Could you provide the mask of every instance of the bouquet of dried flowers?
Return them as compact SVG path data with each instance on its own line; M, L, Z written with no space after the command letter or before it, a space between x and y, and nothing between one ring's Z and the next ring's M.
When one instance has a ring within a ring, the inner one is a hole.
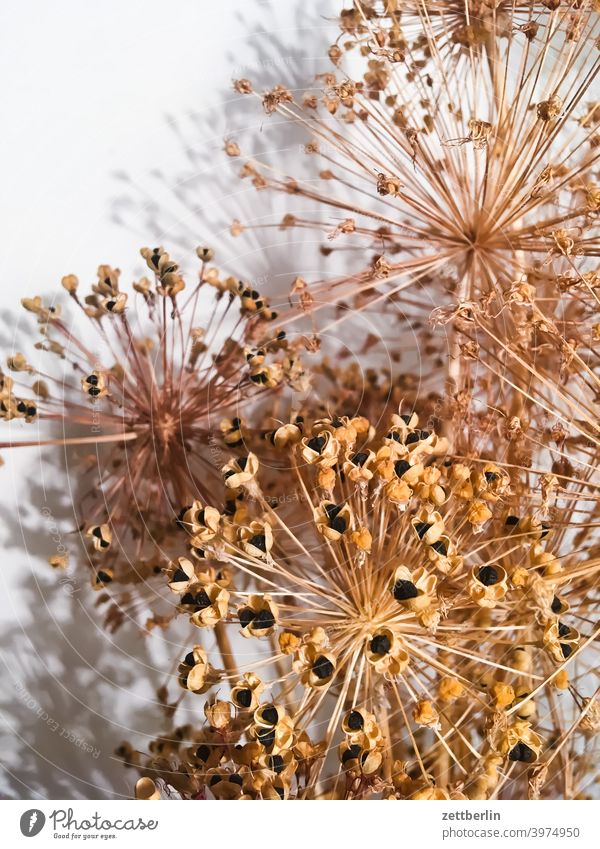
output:
M39 317L42 340L36 347L61 357L77 376L52 378L19 353L8 358L9 371L32 375L34 400L7 374L2 376L2 417L99 428L33 444L90 444L108 449L81 504L80 528L89 541L93 583L104 591L113 626L153 592L166 607L148 621L166 628L176 616L189 621L189 638L158 696L167 725L145 755L127 741L117 749L125 764L138 771L137 798L236 799L420 799L587 798L598 773L592 741L600 729L597 677L600 480L598 476L600 362L598 358L598 166L600 107L589 95L599 67L600 14L594 0L464 0L448 2L354 0L340 15L340 37L328 50L332 66L301 99L281 84L259 96L264 108L304 127L313 176L290 175L267 157L244 157L236 140L227 139L225 153L243 161L241 175L260 190L286 193L291 210L272 227L316 229L327 237L322 253L340 265L323 280L293 279L276 318L264 295L208 266L211 252L202 249L199 282L187 295L179 268L162 248L141 251L153 276L135 283L136 305L119 287L119 271L102 265L91 294L81 301L74 276L62 284L93 326L95 336L77 336L54 308L35 298L22 303ZM396 367L407 350L429 362L425 396L414 375L396 368L384 375L367 361L381 340L368 336L362 348L365 371L323 356L320 339L335 334L344 346L358 348L349 317L369 312ZM318 388L311 398L283 399L282 384L303 392L311 375ZM414 336L389 330L398 309ZM239 95L255 94L250 80L234 83ZM314 353L309 370L299 360L301 347ZM250 227L236 219L231 232L239 236ZM196 720L199 697L206 721ZM218 452L211 422L218 420ZM288 329L302 328L293 343Z

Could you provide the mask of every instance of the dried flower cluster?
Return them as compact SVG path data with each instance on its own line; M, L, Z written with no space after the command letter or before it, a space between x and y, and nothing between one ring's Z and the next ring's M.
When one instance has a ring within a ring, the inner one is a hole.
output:
M220 451L222 417L265 392L285 384L301 389L308 381L294 345L288 344L285 332L273 330L274 311L259 292L209 265L213 251L198 247L201 268L197 282L189 293L178 266L163 248L141 250L151 275L133 283L134 302L120 284L120 270L101 264L90 294L83 296L76 276L65 276L61 283L87 324L81 326L63 316L60 305L47 304L38 296L21 300L24 308L36 316L41 340L35 344L35 364L19 351L6 360L9 373L1 375L1 415L4 420L22 419L27 424L46 422L58 424L63 435L46 439L12 440L3 445L94 445L97 453L79 458L77 473L91 472L75 507L80 529L88 541L93 586L100 589L115 580L121 583L143 582L160 571L160 564L168 547L173 517L185 499L209 492L220 471L211 438ZM241 441L238 419L234 414L223 435L226 446ZM41 365L42 354L54 357L54 369ZM82 431L79 436L69 434L74 427Z
M460 410L454 421L457 445L464 416L463 398L483 370L493 377L492 402L528 427L527 407L535 402L539 416L554 411L554 371L561 371L561 399L573 404L571 417L584 422L585 435L598 436L596 417L580 393L597 396L597 365L593 348L598 332L596 317L599 195L598 174L600 106L591 96L600 61L600 18L596 2L449 2L356 2L340 16L341 35L328 53L335 69L317 77L315 88L299 99L280 86L262 96L264 108L300 125L307 133L306 152L314 164L306 177L285 175L276 161L244 158L241 174L258 189L275 191L322 206L326 219L291 211L273 227L315 229L327 235L326 255L357 256L349 272L302 283L297 305L314 313L332 303L386 311L393 301L409 316L425 320L434 308L434 325L445 326L448 335L447 372ZM235 83L238 93L253 94L251 82L244 80ZM228 141L226 153L239 157L241 149ZM472 321L466 339L459 319ZM563 425L569 414L562 408L559 419ZM296 320L296 305L285 320ZM237 221L233 232L243 232L244 226Z
M223 512L198 501L182 510L179 522L188 537L188 551L167 566L169 586L192 627L189 648L178 666L179 685L189 693L204 695L206 724L184 726L156 740L144 762L125 745L125 761L140 766L144 781L161 782L185 798L369 798L491 798L496 795L527 796L534 777L537 796L567 793L560 753L571 741L571 722L592 735L597 728L595 700L589 698L590 644L599 632L587 621L589 572L576 552L561 556L552 545L555 524L542 520L543 509L520 471L512 475L498 464L449 460L446 440L420 425L416 414L394 415L388 429L380 432L363 416L287 422L270 435L285 461L285 473L277 472L275 487L254 453L233 458L222 470L230 507ZM583 792L590 761L584 750L570 749L569 785ZM205 632L220 623L232 635L220 657L208 653ZM256 663L246 663L247 650L230 648L239 635L256 644ZM286 496L274 506L266 491Z

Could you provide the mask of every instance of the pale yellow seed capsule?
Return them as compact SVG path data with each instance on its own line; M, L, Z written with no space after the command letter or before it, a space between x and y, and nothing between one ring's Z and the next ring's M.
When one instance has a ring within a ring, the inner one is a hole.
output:
M139 800L156 800L160 799L160 794L153 780L148 777L143 777L136 782L135 789L135 798Z
M372 536L367 527L362 527L351 533L351 542L363 551L370 552L372 544Z
M438 695L443 701L452 702L459 698L464 693L464 688L461 682L456 678L452 677L448 677L441 680L438 686Z
M319 487L329 492L333 490L336 480L336 475L333 468L320 468L317 476Z
M439 716L431 701L427 700L420 700L413 710L413 717L416 723L421 726L431 727L437 725L439 721Z
M527 570L521 567L516 568L511 576L511 581L514 586L521 588L526 586L529 578L529 574Z
M301 638L288 631L283 631L279 637L279 646L284 655L289 655L295 653L301 642Z
M569 684L569 680L568 673L566 669L562 669L555 677L553 680L553 684L557 689L564 690L568 689Z
M54 568L58 568L63 569L67 567L68 563L68 555L53 555L48 558L48 564Z
M79 283L78 279L74 274L70 274L65 276L61 279L61 284L64 289L71 294L75 293L78 287Z
M496 681L492 688L492 693L495 700L496 707L500 709L505 708L513 702L515 698L514 690L512 686L503 682Z

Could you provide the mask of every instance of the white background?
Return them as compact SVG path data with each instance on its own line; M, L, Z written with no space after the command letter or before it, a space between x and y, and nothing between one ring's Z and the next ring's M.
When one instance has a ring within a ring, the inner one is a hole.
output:
M200 242L217 245L219 261L240 276L275 282L292 272L293 261L274 236L265 252L253 238L233 242L224 235L232 217L257 218L273 210L259 208L256 195L234 177L221 152L223 135L240 135L252 144L280 145L276 121L267 128L259 102L242 105L229 86L231 77L247 76L269 85L307 79L328 66L323 56L333 37L335 0L253 0L179 0L175 3L141 0L89 2L78 0L4 0L0 9L0 102L2 107L0 221L0 345L4 354L24 349L20 297L60 294L59 281L65 273L75 273L88 285L99 262L120 267L126 280L141 269L138 247L161 242L178 255ZM5 464L0 470L0 639L2 763L0 793L9 798L117 798L130 793L131 780L111 753L123 737L144 742L143 729L156 729L153 689L163 681L160 671L177 656L177 648L156 637L149 645L131 628L112 637L101 630L91 589L70 573L68 584L60 583L44 559L54 551L55 522L67 544L69 527L59 449L37 450L2 451ZM51 518L40 514L50 504Z

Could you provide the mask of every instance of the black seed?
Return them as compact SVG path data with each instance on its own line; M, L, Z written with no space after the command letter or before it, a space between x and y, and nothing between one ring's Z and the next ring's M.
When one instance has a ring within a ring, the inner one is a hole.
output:
M111 575L103 571L99 571L97 574L97 578L103 583L109 583L113 580L112 579Z
M222 780L222 777L218 775L215 775L211 777L209 784L212 788Z
M280 341L286 338L286 332L284 331L280 331L277 335L277 340L281 340Z
M180 603L183 605L190 605L194 604L194 599L193 595L189 592L186 592L181 598Z
M562 604L560 600L557 596L554 596L551 606L551 609L553 613L557 614L561 611Z
M262 729L258 732L257 737L258 741L266 748L268 748L272 746L275 740L275 731L272 727L271 729Z
M361 730L364 726L364 719L362 715L359 711L351 711L348 716L346 722L347 727L352 730L356 731Z
M354 744L347 748L343 754L341 760L343 765L350 760L354 759L358 757L361 751L360 745Z
M100 394L101 390L95 387L90 387L88 390L88 394L92 397L96 397Z
M481 583L486 586L490 586L496 584L499 580L499 573L494 567L490 566L484 566L479 570L478 574L478 578Z
M162 571L162 567L158 565L157 565L153 567L153 570L154 574L160 574Z
M223 474L223 478L226 480L234 475L236 473L232 470L228 470Z
M405 444L408 445L413 444L419 441L420 438L418 433L416 432L412 432L407 435L407 436L405 440Z
M370 646L371 652L376 655L385 655L389 652L391 645L389 638L383 634L376 635L371 641Z
M258 384L259 383L263 383L263 384L267 382L267 376L265 372L261 372L250 376L251 381Z
M101 529L99 527L95 527L92 533L92 535L99 539L101 539L102 535Z
M176 519L176 523L180 528L185 529L185 524L183 521L185 515L190 508L191 510L191 506L185 506L179 512Z
M319 436L317 437L312 437L307 443L307 447L316 452L320 453L325 445L326 441L326 437Z
M241 776L237 774L233 774L229 776L229 782L236 785L241 786L242 786L243 781Z
M254 290L251 291L251 296L253 300L256 300L260 298L260 294L258 291Z
M518 761L528 763L535 759L535 754L532 749L523 742L518 742L509 753L509 760L514 761Z
M565 643L560 643L561 652L562 652L564 658L566 659L572 654L573 648L569 645Z
M328 517L328 519L332 520L336 518L342 509L341 505L339 506L332 503L328 503L324 505L324 509Z
M252 623L254 630L265 630L275 626L275 619L270 609L266 608L260 610L254 618Z
M431 548L433 549L438 553L443 556L447 556L447 545L443 540L439 540L431 544Z
M236 511L236 500L227 500L225 503L224 513L229 516L233 516Z
M273 706L269 706L264 708L261 712L262 719L266 722L272 726L276 726L279 720L279 715L277 709Z
M336 518L329 522L329 527L333 530L341 534L345 532L347 528L347 523L344 517L338 516Z
M237 704L243 708L249 708L252 702L252 693L250 689L243 689L237 692L236 698Z
M246 607L241 609L238 613L239 622L243 628L247 627L254 619L256 615L249 607Z
M180 567L175 571L171 582L177 582L188 581L189 577L185 571Z
M245 470L247 465L248 459L247 457L242 457L237 460L237 464L240 469L240 470L244 471Z
M86 379L86 381L89 385L93 386L97 386L98 382L98 376L93 374L90 374Z
M409 580L400 579L394 583L393 593L394 597L398 602L418 597L418 592L416 586Z
M540 538L543 539L548 536L549 531L551 526L546 523L542 522L541 524L542 530L542 534L541 532Z
M558 625L558 634L561 638L565 636L569 633L569 629L570 630L568 626L564 624L559 622Z
M486 471L485 473L484 471L484 476L487 482L490 483L495 481L499 479L499 474L494 472Z
M285 795L285 792L283 787L276 787L274 788L281 800L283 800Z
M208 595L205 590L202 590L196 594L194 600L194 604L200 609L204 609L209 607L212 603Z
M284 760L282 756L278 754L270 756L269 761L270 768L277 774L280 774L284 768Z
M402 477L403 474L411 468L410 463L405 460L399 460L395 463L394 468L395 472L398 477Z
M422 539L428 531L432 526L432 525L425 522L417 522L414 526L416 532L419 538Z
M333 664L324 656L320 654L315 661L312 667L313 672L319 680L324 680L332 676L334 671Z
M386 438L391 439L396 442L400 442L401 440L399 433L398 433L394 431L388 433Z
M106 548L109 546L109 542L105 540L101 540L101 542L100 544L102 548Z
M519 521L519 517L518 517L514 515L508 515L505 521L505 524L509 526L515 526L517 525Z
M420 429L419 434L421 440L425 440L429 438L430 434L430 432L426 430L421 430Z
M409 414L405 415L401 415L401 417L400 417L404 423L408 426L412 417L412 414Z
M248 544L253 546L258 549L264 553L266 553L266 538L264 534L257 534L248 540Z
M108 311L112 311L112 310L116 304L116 301L112 300L107 302L106 307Z
M197 758L206 763L210 755L210 749L208 745L202 743L197 749L195 754Z
M232 420L232 429L234 430L240 427L241 423L241 419L237 417Z
M192 667L194 666L196 662L194 656L193 651L189 651L191 652L187 653L184 659L184 663L189 666Z
M352 456L351 461L354 464L362 467L368 458L368 452L359 452Z

